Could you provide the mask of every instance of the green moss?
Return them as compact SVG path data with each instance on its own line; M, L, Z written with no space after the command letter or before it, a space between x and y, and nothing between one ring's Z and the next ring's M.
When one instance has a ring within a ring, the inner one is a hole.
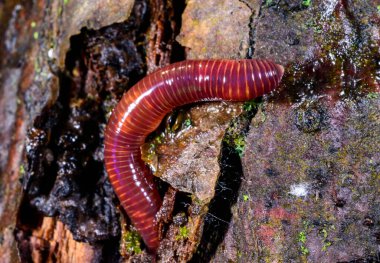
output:
M34 63L34 70L36 73L40 73L41 72L41 68L38 60L37 58Z
M164 137L165 139L165 132L160 133L158 136L155 137L153 141L154 141L155 144L162 144L163 142Z
M252 99L254 100L246 101L243 105L243 110L246 111L251 111L256 109L256 110L261 106L263 105L263 102L256 99Z
M309 249L306 247L307 235L309 227L309 223L306 221L303 222L303 227L302 231L299 232L297 240L300 245L300 250L301 254L305 256L309 254Z
M322 237L326 239L328 235L327 232L327 231L325 228L321 230L321 234L324 236Z
M377 10L380 14L380 5L377 6Z
M225 136L223 140L228 146L233 148L241 158L245 150L246 144L245 138L247 130L247 128L250 124L251 118L263 104L263 102L259 99L256 99L245 102L242 107L243 111L241 115L233 120L228 128L227 128ZM261 116L262 122L266 120L266 116L261 111Z
M371 92L367 94L367 98L372 99L376 99L380 96L379 93L375 92Z
M140 247L141 243L141 238L137 232L135 231L129 231L128 233L127 231L123 237L123 244L122 244L125 250L129 252L129 253L140 254L142 251Z
M301 245L300 248L302 255L308 255L309 253L309 252L308 248L303 245Z
M226 135L223 140L227 145L235 149L235 150L239 155L241 158L246 147L245 136L243 132L242 133L237 122L233 122L231 126L227 129Z
M191 120L192 119L188 118L184 121L184 125L186 129L187 128L191 126L192 124Z
M265 6L268 7L272 6L274 3L274 1L272 0L266 0L265 2Z
M176 237L176 240L179 240L188 238L189 232L188 228L185 226L179 228L179 233Z
M244 201L248 201L249 199L249 195L247 194L243 194L243 199Z
M327 248L333 244L329 241L325 241L322 248L322 251L327 251Z
M234 147L236 151L239 155L241 158L242 156L246 146L245 138L241 135L242 136L239 136L233 140L234 146Z
M311 0L303 0L302 5L306 7L309 7L311 4Z
M323 228L320 232L322 236L322 249L320 249L324 252L327 251L328 247L330 247L332 244L332 242L328 240L328 230L325 228ZM329 227L332 229L335 229L335 227L333 226Z
M23 165L21 164L19 168L20 177L21 175L22 177L25 173L25 169Z
M298 242L305 243L306 241L306 232L305 231L301 231L298 236Z

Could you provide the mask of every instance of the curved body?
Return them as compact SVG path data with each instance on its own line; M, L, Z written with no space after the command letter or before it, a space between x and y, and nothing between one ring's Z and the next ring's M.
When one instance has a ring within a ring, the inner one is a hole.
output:
M141 235L149 250L155 252L159 245L157 224L154 219L161 205L161 199L153 181L153 177L141 159L140 147L145 141L146 136L156 129L166 114L174 108L182 105L199 101L223 100L232 101L242 101L249 100L270 92L277 87L283 74L283 67L266 60L188 60L167 66L147 76L125 93L111 115L105 134L105 164L110 180L122 206Z

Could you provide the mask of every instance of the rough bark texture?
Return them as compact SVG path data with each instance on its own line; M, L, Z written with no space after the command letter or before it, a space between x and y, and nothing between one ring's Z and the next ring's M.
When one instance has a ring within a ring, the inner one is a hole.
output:
M243 1L230 1L226 0L218 1L208 1L192 0L187 2L187 6L183 14L183 25L180 33L177 39L181 45L188 47L187 57L190 58L244 58L247 52L249 45L249 26L248 22L251 14L250 10Z
M124 214L117 206L117 201L103 168L103 133L107 118L123 92L149 72L169 63L187 58L269 58L284 65L286 70L280 91L264 99L244 104L232 103L191 105L173 113L142 149L144 158L159 178L159 185L165 202L160 214L163 237L157 259L162 262L358 262L379 262L380 232L380 158L379 153L380 113L380 1L337 0L323 1L288 0L180 1L160 0L112 1L35 1L6 1L0 4L0 187L0 262L15 262L21 261L100 262L148 262L152 261Z
M241 113L241 105L237 103L208 103L208 104L192 107L189 113L190 126L173 135L173 139L157 147L157 153L159 157L159 164L156 175L167 182L175 188L183 192L192 193L199 202L208 203L215 194L214 187L209 187L215 185L218 176L220 172L220 166L218 161L222 147L221 142L225 134L225 130L229 127L231 119ZM207 119L210 114L214 115L212 119Z
M232 207L233 214L230 226L225 237L212 261L219 262L226 260L241 262L380 262L379 237L380 223L379 136L380 122L379 109L380 43L378 2L348 1L311 1L310 7L301 1L269 1L262 7L255 28L255 57L274 57L287 67L281 92L271 97L269 102L263 105L252 121L242 162L244 175L236 205Z

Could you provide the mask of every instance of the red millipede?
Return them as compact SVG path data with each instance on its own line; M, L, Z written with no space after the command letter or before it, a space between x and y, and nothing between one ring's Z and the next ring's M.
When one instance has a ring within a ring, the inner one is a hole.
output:
M165 115L175 107L199 101L217 101L221 100L234 101L242 101L249 100L270 92L277 87L282 77L284 70L282 66L267 60L258 60L249 59L245 60L188 60L170 65L162 68L144 78L125 93L115 108L109 120L105 134L105 147L104 156L106 169L110 180L123 208L142 237L146 245L151 252L155 253L159 245L159 236L157 223L155 217L161 205L161 199L153 181L153 177L142 160L140 148L144 143L146 137L158 127Z

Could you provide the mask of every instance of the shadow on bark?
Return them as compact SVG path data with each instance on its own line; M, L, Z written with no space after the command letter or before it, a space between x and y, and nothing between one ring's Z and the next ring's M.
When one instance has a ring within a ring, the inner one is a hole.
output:
M240 158L236 151L225 143L223 143L221 159L221 168L222 170L215 190L216 194L214 198L210 202L208 214L206 215L202 238L198 247L190 262L194 263L197 262L209 262L216 252L218 247L222 242L228 230L232 215L231 208L237 201L238 193L242 180L242 175L243 173Z

